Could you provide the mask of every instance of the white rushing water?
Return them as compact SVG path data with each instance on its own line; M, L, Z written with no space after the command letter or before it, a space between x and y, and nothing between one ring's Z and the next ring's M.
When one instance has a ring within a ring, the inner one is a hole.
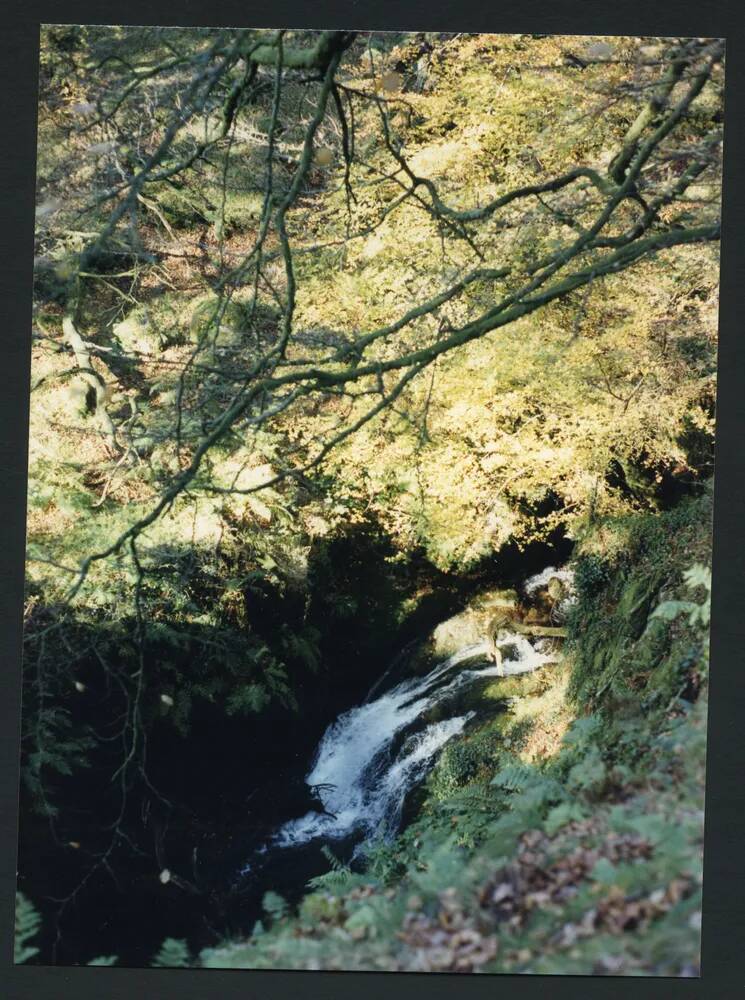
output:
M306 778L307 785L316 788L327 813L312 812L284 824L272 839L274 847L298 846L318 837L339 839L354 834L387 836L396 831L407 792L421 780L443 746L466 726L473 713L456 715L426 724L427 714L435 705L446 711L448 698L476 678L526 673L556 658L532 645L523 634L503 637L514 649L500 668L482 663L489 651L486 642L466 647L436 666L427 676L408 678L382 694L340 715L324 734L316 753L314 763ZM457 669L462 664L480 659L482 664Z
M546 586L551 578L558 578L567 588L571 593L574 578L572 570L568 567L557 568L552 566L548 566L542 571L527 579L524 584L525 593L530 596L539 589Z

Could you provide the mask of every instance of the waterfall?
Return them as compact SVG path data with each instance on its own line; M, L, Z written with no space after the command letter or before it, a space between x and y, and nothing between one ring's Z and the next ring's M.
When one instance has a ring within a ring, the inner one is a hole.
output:
M483 664L489 650L485 642L467 646L434 667L426 676L408 678L390 689L341 714L324 732L305 782L317 791L326 813L314 811L285 823L272 838L273 847L299 846L316 838L341 839L355 834L364 837L378 835L389 836L396 832L406 795L424 776L446 743L464 730L473 713L447 715L447 701L461 688L479 678L527 673L556 658L536 644L535 648L523 634L503 637L514 649L501 668ZM437 706L446 717L434 722L427 722L430 711ZM472 667L455 668L472 660Z
M557 568L553 566L549 566L540 572L528 578L524 584L524 590L527 596L531 596L538 590L546 586L551 578L557 578L566 586L569 591L573 589L574 577L573 570L569 567L565 567Z

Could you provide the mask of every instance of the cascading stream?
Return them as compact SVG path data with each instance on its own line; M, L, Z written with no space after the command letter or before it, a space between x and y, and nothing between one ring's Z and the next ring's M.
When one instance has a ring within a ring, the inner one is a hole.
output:
M356 852L368 838L390 838L397 832L407 795L424 777L445 745L464 730L474 712L459 713L457 693L480 678L526 674L557 659L546 639L531 642L524 633L499 632L500 648L511 650L499 666L491 661L490 643L484 641L465 646L422 676L408 677L386 690L388 679L394 677L406 653L402 653L372 687L363 703L341 714L325 731L305 779L310 794L321 807L284 823L254 853L238 874L254 878L275 852L325 841L357 841ZM523 591L529 598L556 576L565 588L555 607L566 610L575 599L570 569L549 567L523 582Z
M479 678L520 674L532 671L556 657L535 647L522 635L514 634L504 638L513 646L512 658L499 667L493 665L453 670L461 664L485 659L489 653L486 641L465 647L435 667L424 677L408 678L377 697L345 712L328 728L318 747L312 767L306 778L307 784L316 789L326 812L312 812L284 824L274 836L272 845L278 847L300 846L316 838L341 839L354 834L389 836L396 831L406 795L422 778L438 753L450 739L462 732L473 713L461 714L427 724L426 720L432 709L443 704L461 688ZM417 731L413 728L420 719L424 726Z

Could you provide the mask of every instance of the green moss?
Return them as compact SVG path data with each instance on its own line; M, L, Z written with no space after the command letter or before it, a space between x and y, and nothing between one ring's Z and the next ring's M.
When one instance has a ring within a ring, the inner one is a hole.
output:
M247 326L247 315L244 306L236 300L226 301L211 297L198 303L193 310L189 326L190 336L195 343L207 338L217 346L233 346L241 342Z
M184 309L182 297L168 293L153 297L145 304L130 311L125 318L113 326L113 332L122 348L128 353L139 355L155 355L165 348L181 341L184 336Z
M177 186L164 183L155 189L151 188L148 193L150 197L154 196L159 209L163 214L170 225L177 229L186 229L210 221L214 208L208 200L198 190L188 185Z
M552 683L549 677L550 667L546 670L501 678L489 683L482 693L482 698L495 701L502 701L513 698L522 698L541 694Z
M593 709L607 702L610 707L625 697L658 701L672 697L681 672L671 664L679 657L673 653L679 644L686 650L696 645L690 634L684 635L671 647L666 624L649 618L661 596L680 584L682 572L695 557L695 552L708 545L712 497L707 493L663 514L642 514L621 519L628 546L615 555L613 563L606 563L595 553L581 554L576 561L578 599L570 615L569 634L576 662L569 693L581 707ZM591 549L598 541L588 536L581 543Z

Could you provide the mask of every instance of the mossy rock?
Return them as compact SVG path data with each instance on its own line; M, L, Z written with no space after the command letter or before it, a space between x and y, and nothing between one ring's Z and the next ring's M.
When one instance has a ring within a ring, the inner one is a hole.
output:
M197 305L192 314L189 327L190 337L195 344L204 341L215 347L236 347L242 343L248 324L245 307L240 303L233 300L222 302L217 297L210 297Z
M161 348L160 337L151 323L146 311L142 309L135 309L123 320L113 326L113 332L125 352L137 354L150 354Z
M491 590L481 595L474 603L477 608L488 612L502 608L517 608L518 604L518 595L516 590L512 589L498 589Z
M547 678L545 671L539 670L534 672L518 675L507 676L488 683L483 690L481 698L499 702L514 698L521 698L535 696L541 693L546 688Z
M180 340L181 334L176 313L171 306L163 302L151 307L139 307L133 310L121 321L113 326L113 333L126 353L151 355Z
M67 384L62 394L64 399L67 411L74 417L88 417L95 407L95 392L84 378L75 378Z
M508 613L516 608L518 599L515 590L495 589L481 594L473 603L462 611L439 624L433 631L431 639L432 653L437 658L447 657L467 646L481 643L488 634L489 625L495 614L501 611Z

